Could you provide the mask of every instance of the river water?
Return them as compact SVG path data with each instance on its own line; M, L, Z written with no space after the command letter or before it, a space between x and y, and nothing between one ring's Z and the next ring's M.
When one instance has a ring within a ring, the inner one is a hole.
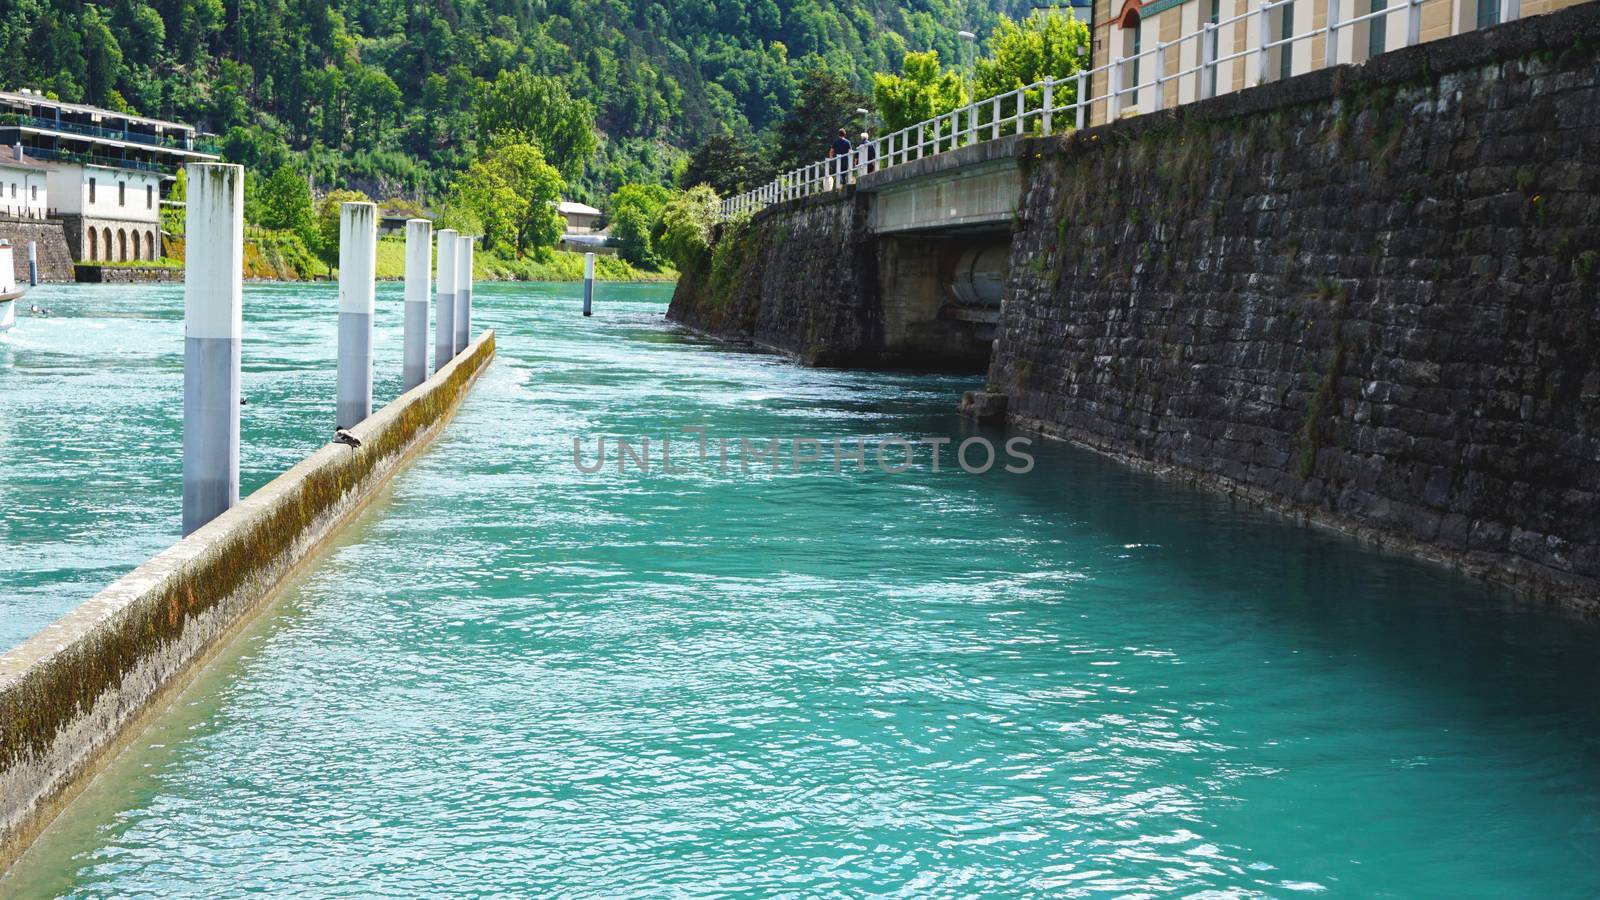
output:
M1146 476L1061 444L1034 443L1032 472L971 474L922 447L905 473L831 462L739 465L739 438L1006 437L972 430L951 413L969 378L816 371L677 334L664 323L665 288L602 286L594 319L578 316L576 286L481 285L474 320L499 330L499 356L444 435L157 724L138 739L0 883L0 896L175 894L441 895L900 894L911 896L1237 894L1577 896L1600 892L1600 635L1593 627L1513 604L1468 579ZM47 294L56 318L25 318L0 344L0 440L4 440L2 633L11 644L176 536L182 297L174 289L56 289ZM332 408L333 289L327 286L247 288L245 483L256 487L325 439ZM582 472L599 436L652 439L652 470ZM398 372L399 288L380 289L379 369ZM683 471L659 470L661 436ZM719 436L733 438L728 472L719 471ZM685 425L706 429L707 460Z

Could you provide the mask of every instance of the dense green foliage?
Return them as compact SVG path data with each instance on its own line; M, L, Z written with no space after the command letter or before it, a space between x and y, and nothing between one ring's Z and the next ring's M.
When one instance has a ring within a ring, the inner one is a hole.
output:
M342 205L347 202L367 202L370 198L361 192L342 189L337 189L327 193L322 199L317 209L316 227L316 239L312 248L328 267L330 275L338 263L340 222Z
M619 188L610 198L610 214L613 240L617 242L619 256L633 264L655 268L660 262L655 249L652 232L664 207L672 198L672 194L660 185L630 184Z
M308 248L316 249L321 238L309 186L305 178L286 164L277 169L266 181L261 189L248 194L256 207L253 211L247 211L247 217L264 228L294 232Z
M318 189L351 185L375 196L411 195L433 200L479 152L482 119L515 117L500 101L529 86L566 94L591 107L599 146L586 168L567 164L568 147L540 146L566 177L573 197L601 203L623 182L669 183L688 150L719 133L754 137L783 121L815 72L832 72L853 89L867 86L872 74L898 65L906 50L937 49L954 59L957 28L993 29L996 6L1024 9L1017 0L913 0L904 4L839 0L422 0L10 0L0 21L0 87L32 86L63 98L189 121L221 136L227 156L265 178L287 162L313 177ZM789 137L787 160L800 145L816 156L812 144ZM824 131L847 123L816 121ZM582 157L580 134L570 142ZM560 83L529 81L539 75Z
M440 224L468 234L482 235L485 250L508 250L519 258L525 251L554 247L566 225L556 209L564 184L558 170L548 163L537 144L513 141L493 146L453 180Z
M972 96L980 100L1037 83L1048 76L1061 80L1088 68L1091 36L1087 24L1066 13L1051 11L1016 20L1004 16L987 43L987 53L974 60ZM968 103L968 90L959 71L942 67L937 52L906 53L902 75L878 74L874 80L874 101L888 131L894 131L948 112ZM1068 81L1055 91L1054 104L1064 106L1076 101L1076 82ZM1038 108L1040 90L1028 91L1030 108ZM980 108L980 117L990 116L989 110Z
M875 105L887 131L892 132L945 113L966 103L966 90L958 71L942 68L937 51L906 53L902 75L882 74L875 76L874 85Z
M676 194L661 210L656 228L656 248L681 271L699 266L705 262L711 243L712 231L716 223L719 198L708 186L698 186Z
M979 98L992 96L1042 81L1047 76L1063 79L1089 68L1091 35L1087 24L1071 16L1052 12L1034 15L1020 21L1003 18L988 42L989 53L976 59L975 94ZM1055 97L1055 103L1063 105L1076 101L1076 84L1069 81Z

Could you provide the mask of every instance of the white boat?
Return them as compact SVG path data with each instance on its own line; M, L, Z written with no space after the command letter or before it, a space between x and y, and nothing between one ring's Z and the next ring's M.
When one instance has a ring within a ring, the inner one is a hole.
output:
M26 291L26 287L20 287L16 284L13 250L8 241L0 239L0 333L14 326L16 301L20 299Z

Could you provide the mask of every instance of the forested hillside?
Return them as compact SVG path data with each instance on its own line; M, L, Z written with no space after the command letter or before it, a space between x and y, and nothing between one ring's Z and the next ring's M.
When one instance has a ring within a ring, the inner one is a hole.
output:
M589 107L599 136L597 151L581 172L568 175L570 193L604 205L613 189L626 182L668 183L690 149L725 131L741 137L766 132L769 144L814 72L832 72L851 87L870 93L873 73L898 71L905 51L936 49L947 60L958 59L958 28L989 32L1001 12L1024 13L1031 4L1015 0L346 0L9 0L0 21L0 87L32 87L68 99L188 121L220 136L227 156L265 174L288 162L324 187L355 186L375 195L435 199L477 155L478 105L502 71L552 76Z

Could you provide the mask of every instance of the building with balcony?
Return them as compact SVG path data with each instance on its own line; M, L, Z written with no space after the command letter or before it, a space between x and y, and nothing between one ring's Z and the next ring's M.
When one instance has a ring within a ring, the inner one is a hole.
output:
M21 149L22 156L46 169L47 216L61 221L67 244L76 260L83 262L147 260L161 256L160 211L162 198L182 164L219 158L200 142L193 126L50 99L25 88L17 92L0 91L0 144Z
M1361 63L1386 51L1573 5L1582 0L1420 0L1413 10L1407 0L1134 0L1094 0L1092 57L1096 72L1092 78L1089 123L1098 124L1119 116L1148 112L1309 72L1331 64ZM1332 42L1327 34L1330 17L1337 25Z

